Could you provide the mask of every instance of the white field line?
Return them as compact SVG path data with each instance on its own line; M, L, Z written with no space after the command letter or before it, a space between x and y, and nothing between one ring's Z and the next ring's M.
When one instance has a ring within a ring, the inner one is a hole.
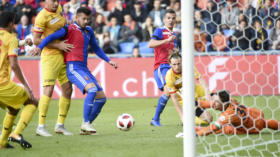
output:
M259 146L264 145L266 145L274 143L279 143L280 141L280 140L276 140L274 141L270 141L266 142L253 145L245 146L238 147L233 149L221 152L208 154L203 155L205 154L198 154L199 157L204 157L215 156L219 156L234 152L240 151L241 150L245 150L250 148Z

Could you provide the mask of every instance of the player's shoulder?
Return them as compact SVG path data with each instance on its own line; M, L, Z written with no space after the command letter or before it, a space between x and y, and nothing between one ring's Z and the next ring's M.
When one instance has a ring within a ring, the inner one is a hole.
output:
M18 41L17 38L16 34L14 33L10 33L6 31L2 31L1 33L3 33L3 41L7 41L4 43L8 43L14 41Z
M86 26L85 29L86 30L92 33L93 33L93 31L92 27L88 26Z
M175 76L171 68L167 71L165 78L166 81L170 81L173 80L174 76Z

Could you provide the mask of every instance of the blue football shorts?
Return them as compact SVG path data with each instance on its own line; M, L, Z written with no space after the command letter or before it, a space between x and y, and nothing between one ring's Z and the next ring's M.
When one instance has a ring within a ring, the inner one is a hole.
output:
M92 83L94 83L97 88L98 91L102 91L103 90L101 86L99 85L97 80L96 79L91 73L87 67L87 66L81 63L77 62L68 62L67 65L67 76L69 80L72 84L74 84L80 89L83 94L85 94L85 90L84 90L87 84Z
M165 76L167 72L171 67L169 64L161 64L154 72L154 77L158 87L162 92L164 88L164 85L166 84L165 80Z

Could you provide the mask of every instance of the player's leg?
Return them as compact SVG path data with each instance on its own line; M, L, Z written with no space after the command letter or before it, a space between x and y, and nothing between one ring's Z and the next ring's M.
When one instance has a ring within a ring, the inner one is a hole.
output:
M74 84L80 89L82 93L87 93L86 97L84 101L83 116L83 122L81 126L81 130L80 134L84 135L85 133L86 135L89 134L97 132L92 127L89 119L90 113L93 107L93 103L96 96L98 90L96 86L91 79L91 77L89 76L87 67L82 66L77 64L72 63L68 63L67 68L67 75L70 82Z
M47 131L45 123L48 110L50 102L54 87L54 85L45 85L47 86L43 86L43 94L40 99L39 102L38 106L39 114L39 122L38 126L36 130L36 134L42 136L46 137L53 136Z
M162 64L158 69L154 71L154 76L158 86L158 88L162 90L163 92L163 93L158 100L158 104L157 105L155 114L151 122L151 125L156 126L161 126L160 121L160 116L166 105L170 96L167 88L165 85L165 77L166 73L170 68L171 67L167 64Z
M62 91L62 95L60 96L59 103L59 109L57 121L54 131L59 134L68 135L72 136L73 134L66 129L64 125L65 121L66 118L70 107L72 90L72 85L67 76L67 67L64 61L63 55L59 55L58 57L63 61L57 63L58 67L56 68L58 74L57 79L61 87Z
M38 105L38 101L37 100L33 100L29 99L25 102L24 106L23 110L22 110L20 118L15 129L10 135L8 139L10 141L19 143L23 148L30 148L33 146L23 138L22 133L23 131L27 126L31 120L35 112Z
M20 109L14 109L10 107L7 107L8 111L5 116L3 121L3 125L0 141L0 149L5 148L11 148L11 147L8 143L8 138L10 133L11 133L14 122L16 117L19 110Z
M73 135L72 133L67 130L64 126L64 123L68 113L70 106L72 90L72 84L70 82L66 82L68 83L64 83L61 87L62 87L62 95L59 100L59 110L58 115L57 122L55 126L55 132L59 134L68 135Z
M28 94L24 89L24 88L20 86L13 82L10 82L6 85L2 85L0 89L0 96L1 104L5 106L8 110L8 112L7 112L3 122L3 128L1 137L0 142L1 147L8 147L7 145L7 141L8 137L11 132L14 121L19 110L27 99L28 99Z
M102 91L98 91L98 92L95 99L92 110L90 114L90 123L92 123L97 117L101 111L103 107L106 102L106 97L104 92Z
M39 123L35 134L46 137L53 136L47 131L45 123L48 110L51 98L54 88L55 83L58 76L61 68L64 63L64 59L62 54L50 55L46 55L42 54L40 63L42 75L43 85L43 94L40 99L39 102Z

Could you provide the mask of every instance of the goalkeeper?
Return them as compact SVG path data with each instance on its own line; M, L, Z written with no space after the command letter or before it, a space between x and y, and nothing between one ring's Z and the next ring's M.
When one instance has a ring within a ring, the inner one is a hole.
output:
M208 106L213 108L222 112L219 117L217 121L213 123L206 127L196 127L196 134L199 136L203 136L215 133L234 134L256 134L260 132L264 128L269 128L275 130L279 130L280 123L276 120L266 120L264 117L264 113L260 110L256 108L247 107L241 104L234 99L231 99L228 91L223 90L216 93L212 94L210 102L204 101L199 102L205 106Z

